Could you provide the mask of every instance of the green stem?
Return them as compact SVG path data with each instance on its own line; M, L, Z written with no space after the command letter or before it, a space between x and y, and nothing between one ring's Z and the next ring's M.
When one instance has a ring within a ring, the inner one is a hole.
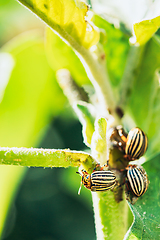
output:
M106 192L100 193L92 193L93 204L95 213L95 220L96 228L97 240L123 240L124 237L127 231L128 223L128 205L126 201L127 200L124 200L119 203L115 201L113 193L110 191Z
M56 74L58 82L63 91L64 95L65 94L69 101L71 106L73 107L74 104L79 101L89 102L89 98L87 94L83 88L79 87L72 77L69 71L70 70L64 69L59 69Z
M82 61L89 78L93 85L95 89L97 96L100 108L99 111L101 114L101 116L103 112L103 116L107 116L107 112L109 111L115 119L115 120L119 125L120 123L120 119L116 111L116 103L112 88L109 79L109 77L106 70L105 65L99 62L97 61L99 60L94 59L93 55L86 49L81 46L80 47L79 52L77 50L80 59Z
M79 167L82 163L86 168L90 168L96 164L93 158L88 154L84 152L77 151L63 150L46 149L26 148L15 148L1 147L0 150L0 164L11 165L25 166L44 167L68 167L70 166L75 167Z

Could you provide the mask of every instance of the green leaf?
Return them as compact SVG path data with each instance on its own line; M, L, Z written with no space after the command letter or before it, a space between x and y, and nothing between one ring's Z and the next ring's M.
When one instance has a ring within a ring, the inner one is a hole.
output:
M150 139L150 143L149 154L155 155L160 152L159 148L160 140L159 136L160 132L160 110L159 112L160 106L160 77L159 73L160 65L160 59L158 51L157 54L155 56L154 60L158 61L158 67L156 64L156 67L153 82L154 86L153 97L152 107L150 113L150 121L148 131L148 135ZM158 36L154 37L154 39L157 48L154 50L159 51L160 51L160 37Z
M92 154L97 161L98 162L102 165L104 165L107 161L107 141L106 137L107 125L107 120L105 118L101 118L97 120L96 119L95 126L95 132L94 132L92 137L91 146Z
M129 111L135 121L136 125L143 129L147 135L149 139L149 146L145 156L149 159L152 156L156 155L160 152L159 147L160 142L159 138L160 130L160 100L159 102L160 96L159 78L160 58L159 54L160 50L160 40L159 36L154 36L152 40L151 39L144 50L144 53L142 58L142 62L140 67L139 72L136 72L137 76L129 103Z
M100 39L100 41L104 48L106 56L107 61L106 62L106 68L108 69L108 73L110 77L111 82L114 87L118 87L117 86L120 82L125 68L128 51L130 47L129 44L129 36L125 34L119 29L115 28L114 25L109 23L103 19L99 16L95 15L94 17L94 21L95 25L104 30L105 32Z
M67 45L64 41L49 28L47 28L46 31L46 42L45 46L46 54L48 61L53 70L56 71L60 69L68 69L71 75L77 84L81 85L86 84L90 84L90 82L88 78L84 68L81 62L71 47L72 46Z
M159 84L157 80L157 78L155 78L155 74L157 70L160 66L160 43L155 38L150 41L149 42L145 48L144 51L140 66L139 71L135 73L137 75L136 80L133 87L131 96L130 101L128 101L129 110L132 114L132 116L136 123L136 125L143 129L150 139L151 139L153 135L157 134L157 131L159 127L159 124L156 120L157 128L154 122L155 122L155 119L151 116L153 116L154 112L158 106L154 105L155 98L157 94L157 90L159 86ZM149 149L150 147L150 142L149 144ZM152 122L153 124L153 129L152 126Z
M160 140L159 136L160 132L160 88L158 82L159 82L159 78L157 75L157 79L155 79L157 82L157 86L158 84L156 95L154 101L152 110L151 121L149 126L148 135L149 136L151 140L150 141L150 149L149 153L150 153L155 155L160 152L160 147L159 149L160 144Z
M75 106L75 110L77 114L82 125L83 130L82 130L84 141L85 144L90 147L91 143L92 136L94 131L95 111L95 110L93 105L85 102L79 101Z
M72 45L77 44L77 43L89 49L92 45L96 44L99 40L99 35L98 31L94 27L94 26L87 21L86 16L88 9L88 7L83 1L65 0L60 1L50 0L46 2L45 0L40 1L38 0L18 0L27 7L34 13L38 16L48 25L55 31L63 38Z
M15 63L10 79L5 91L3 99L0 106L0 132L1 130L0 141L1 145L6 146L33 146L39 135L41 129L49 123L51 114L56 115L62 111L65 98L59 87L55 78L55 74L48 64L45 54L43 42L43 38L38 33L33 31L16 38L3 48L3 51L8 52L13 56Z
M156 158L152 159L143 165L143 166L148 174L148 177L150 182L149 187L146 193L141 197L138 200L134 205L129 204L135 218L132 226L127 234L128 238L124 238L128 240L139 239L155 239L155 240L160 238L160 214L159 216L160 200L159 196L160 194L160 176L159 171L160 173L160 167L159 162L160 156L159 154Z
M138 22L134 24L133 23L134 36L135 34L134 39L132 42L132 43L137 44L143 45L144 44L148 41L159 28L160 26L160 16L158 16L158 17L147 20L144 20L140 22Z
M88 154L84 152L73 151L67 150L43 149L29 148L9 148L4 147L0 148L0 164L11 165L26 166L47 167L67 167L71 166L76 167L82 165L80 164L84 164L87 166L92 166L93 163L94 165L94 159Z

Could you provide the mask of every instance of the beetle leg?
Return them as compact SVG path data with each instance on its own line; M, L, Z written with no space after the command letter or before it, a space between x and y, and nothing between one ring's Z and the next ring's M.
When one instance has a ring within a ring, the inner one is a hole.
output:
M100 163L97 163L94 169L93 168L93 172L97 170L97 168L100 168Z

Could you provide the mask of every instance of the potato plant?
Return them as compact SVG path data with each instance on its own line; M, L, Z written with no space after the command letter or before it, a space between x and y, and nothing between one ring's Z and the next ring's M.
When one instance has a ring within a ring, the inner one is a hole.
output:
M16 194L16 190L26 171L26 167L61 168L75 168L75 178L81 180L76 171L87 170L90 175L98 162L102 166L109 161L110 168L114 170L120 180L119 186L115 189L103 192L92 192L86 189L92 196L96 236L98 240L108 239L112 240L123 239L131 240L145 239L160 239L159 197L160 191L159 157L160 133L160 34L159 30L160 24L160 4L158 0L148 3L117 1L92 0L88 3L80 0L63 0L59 1L51 0L17 0L17 5L19 3L36 16L36 26L41 26L41 32L34 29L18 34L10 41L4 44L2 37L1 41L0 64L0 150L0 185L1 193L0 202L1 206L0 217L0 234L2 234L10 204ZM140 127L148 137L148 148L146 152L140 159L136 159L135 163L143 166L148 176L149 182L148 191L133 202L126 198L124 178L122 169L128 165L121 151L117 148L112 148L107 134L111 128L122 125L127 133L134 127ZM34 148L43 134L44 128L50 123L53 116L61 115L65 118L66 111L79 120L82 125L83 140L86 147L78 151L74 149L52 149ZM17 14L18 21L24 20L24 16ZM3 24L0 30L4 34ZM64 105L68 109L63 113ZM68 107L70 103L72 110Z

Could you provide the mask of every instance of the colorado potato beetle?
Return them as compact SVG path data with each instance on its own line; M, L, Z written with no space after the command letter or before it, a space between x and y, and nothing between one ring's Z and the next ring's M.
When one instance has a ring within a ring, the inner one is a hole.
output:
M112 130L112 133L110 139L113 145L119 149L120 151L124 152L124 157L128 159L130 161L138 159L142 156L143 156L147 149L148 145L148 141L147 137L143 131L140 128L136 127L130 130L128 134L127 135L122 127L123 126L118 126Z
M133 159L131 160L138 159L142 156L143 156L147 149L148 145L148 141L147 137L143 131L141 129L137 128L134 128L130 130L127 137L125 149L125 154L131 157Z
M90 174L88 174L86 170L81 170L81 172L76 172L79 173L81 175L82 179L81 183L88 189L90 189L92 191L106 191L113 188L117 183L116 177L114 173L115 172L113 172L109 170L105 170L95 171ZM80 193L80 190L79 191Z
M148 188L149 183L146 171L144 169L142 166L134 165L129 165L127 168L127 177L126 188L127 186L128 190L131 190L134 195L138 197L142 196L147 190Z

